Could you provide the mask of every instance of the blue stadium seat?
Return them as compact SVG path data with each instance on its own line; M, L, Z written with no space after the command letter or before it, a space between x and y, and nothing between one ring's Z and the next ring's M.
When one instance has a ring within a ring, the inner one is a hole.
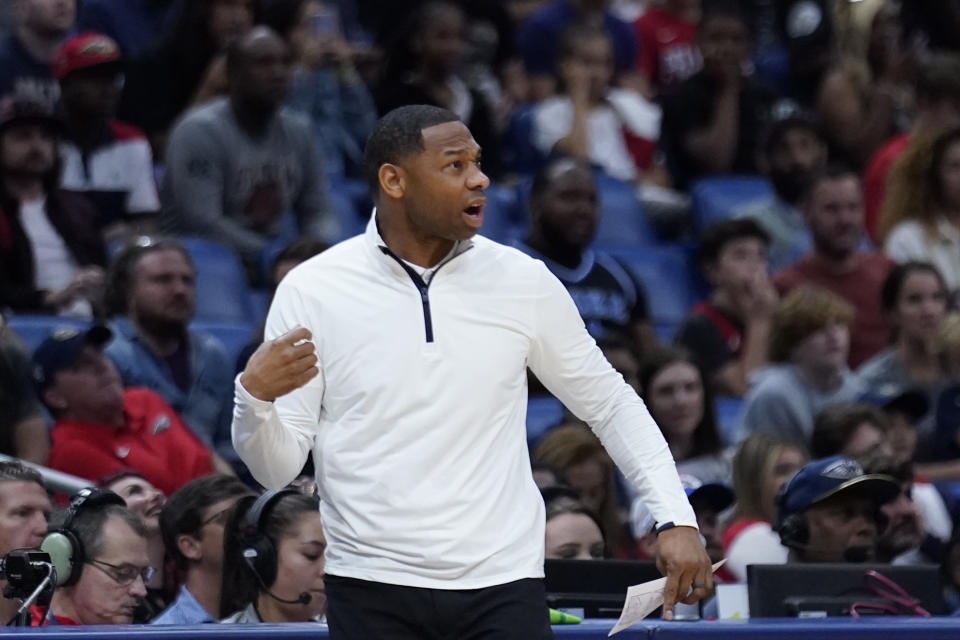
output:
M203 321L254 323L250 307L246 273L240 260L230 247L207 239L195 237L180 238L194 262L197 272L195 318Z
M11 314L6 320L6 324L17 334L32 352L39 346L41 342L55 330L63 328L74 328L80 330L90 327L90 321L83 319L44 314Z
M526 429L528 446L532 450L547 431L562 422L565 415L565 409L561 402L552 396L532 396L528 399L526 419Z
M501 154L501 162L505 171L523 174L531 174L536 172L545 160L544 156L533 144L533 117L535 105L530 103L517 106L510 115L506 132L504 133Z
M676 329L698 297L691 269L691 256L688 249L677 245L660 245L635 248L627 248L605 247L607 252L627 266L643 285L646 293L649 314L660 339L667 341L671 340Z
M714 222L732 217L740 211L762 205L767 202L771 202L775 197L772 186L768 180L762 176L742 175L723 175L703 178L693 183L690 188L692 203L692 220L697 234Z
M725 446L734 446L737 444L736 439L736 432L740 419L743 408L744 402L743 398L732 396L719 396L714 399L715 414L717 425L717 429Z
M199 320L195 320L189 325L192 330L210 334L219 339L226 349L229 363L232 367L236 361L240 351L250 342L256 329L256 325L240 322L235 323L227 322L215 322Z
M636 188L633 184L621 181L597 171L596 175L598 195L599 217L595 241L598 245L611 246L630 246L635 247L659 243L659 239L649 222L643 207L638 198Z
M501 243L508 243L512 240L521 237L525 231L525 225L521 222L523 218L518 190L513 187L491 184L484 192L488 200L484 208L484 220L480 233L486 237Z
M249 305L252 313L251 317L254 323L262 321L265 317L269 309L269 305L271 300L272 292L267 289L254 289L249 291Z

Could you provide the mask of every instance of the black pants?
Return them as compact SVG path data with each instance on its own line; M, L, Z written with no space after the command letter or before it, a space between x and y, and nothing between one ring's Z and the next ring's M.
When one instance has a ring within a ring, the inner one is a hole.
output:
M470 590L444 590L391 585L329 575L325 577L328 607L327 618L331 640L549 640L554 637L550 626L543 580L526 579L487 588Z

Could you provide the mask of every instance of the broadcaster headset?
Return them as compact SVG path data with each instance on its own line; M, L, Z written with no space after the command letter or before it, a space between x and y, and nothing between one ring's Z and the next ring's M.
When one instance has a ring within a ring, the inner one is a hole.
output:
M110 505L126 506L126 502L114 492L90 487L82 489L71 498L64 521L60 527L49 531L40 544L40 549L50 555L56 576L56 587L74 585L81 577L83 566L87 562L86 552L81 541L71 527L80 510L91 510Z
M802 552L808 548L810 532L805 518L802 512L788 515L782 518L778 518L775 528L780 537L781 542L785 547L795 549ZM874 520L877 526L878 532L882 532L890 521L877 504L874 511ZM784 483L778 492L775 500L778 514L783 512L786 490L789 483Z
M266 491L260 495L246 512L241 522L239 539L241 544L243 557L249 567L261 583L265 590L276 580L277 566L277 551L275 543L262 529L263 521L277 503L288 495L301 495L298 491L290 488L270 491Z

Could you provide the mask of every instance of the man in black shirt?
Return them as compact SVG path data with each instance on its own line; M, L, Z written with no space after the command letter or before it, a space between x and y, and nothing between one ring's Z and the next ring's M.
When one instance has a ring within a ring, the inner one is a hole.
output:
M645 293L642 286L623 265L605 253L587 248L594 236L597 223L597 188L591 169L585 162L568 158L559 158L546 165L534 178L530 200L531 229L525 241L516 243L518 248L533 257L543 260L547 267L563 284L573 299L588 330L595 339L619 336L629 341L631 347L639 353L645 344L656 342L647 314Z
M726 173L758 173L755 156L759 146L761 132L766 130L774 99L773 93L763 85L743 74L750 57L751 43L747 24L736 3L718 3L705 10L698 30L697 41L703 57L704 66L700 72L677 86L663 96L663 137L667 145L670 163L676 185L681 188L698 178L706 175Z

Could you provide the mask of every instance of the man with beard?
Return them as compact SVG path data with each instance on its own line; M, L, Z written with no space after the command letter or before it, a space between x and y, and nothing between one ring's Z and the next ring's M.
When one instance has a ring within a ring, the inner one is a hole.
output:
M33 375L38 394L54 418L48 467L95 481L127 468L136 471L157 488L168 495L190 480L211 473L211 452L186 428L176 412L153 391L142 388L125 389L115 367L101 351L113 334L104 325L96 325L82 334L73 328L56 330L35 350Z
M767 134L760 162L761 168L771 181L776 197L770 202L748 207L737 213L737 217L749 217L757 221L770 235L769 263L772 270L776 271L794 262L811 248L811 239L802 215L798 208L814 177L825 169L828 155L827 143L819 129L812 121L800 116L791 116L776 122Z
M803 216L811 234L814 248L797 262L776 274L773 282L782 296L801 285L814 285L829 290L853 305L857 312L852 324L848 363L852 369L888 345L889 331L881 305L881 287L894 263L880 252L860 250L864 229L862 185L857 174L845 168L830 168L815 178L802 207Z
M103 272L106 256L94 209L80 196L59 189L58 133L59 124L50 110L38 103L9 98L0 98L0 307L23 311L90 316L99 303L102 292Z
M635 351L642 352L643 345L654 343L656 339L648 320L645 294L641 284L617 261L604 253L590 249L587 245L592 241L597 225L597 189L590 166L584 161L567 158L560 158L551 162L536 175L532 184L530 200L531 229L525 241L515 243L518 249L544 262L548 268L563 284L573 299L590 334L598 340L616 335L628 340Z
M233 390L232 377L233 367L222 344L211 335L190 330L187 326L194 314L195 286L195 269L184 247L173 239L140 238L123 249L112 262L108 276L106 299L107 311L112 318L113 339L103 351L119 371L125 386L143 386L155 391L181 415L184 421L215 454L214 463L219 472L231 473L231 466L223 460L237 460L230 439Z

